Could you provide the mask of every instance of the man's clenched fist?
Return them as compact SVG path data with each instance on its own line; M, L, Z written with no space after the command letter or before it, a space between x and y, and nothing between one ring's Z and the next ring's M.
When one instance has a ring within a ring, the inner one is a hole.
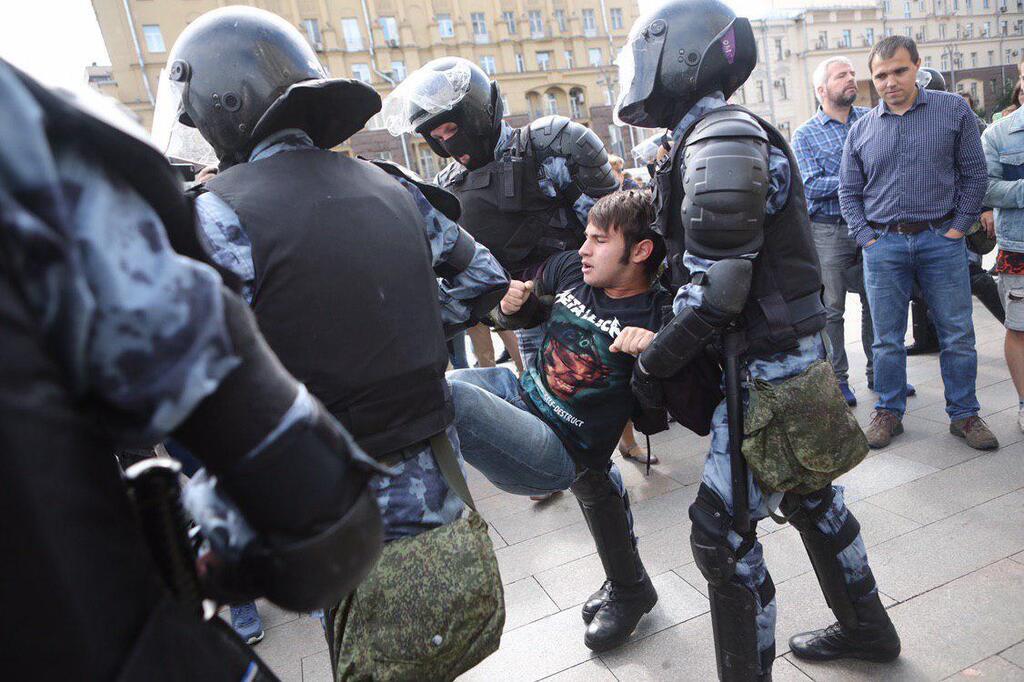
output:
M505 315L513 315L519 311L532 292L534 287L534 281L524 282L512 279L507 292L500 303L501 312Z
M609 350L613 352L622 352L637 356L647 348L655 336L655 332L645 329L637 327L626 327L616 337Z

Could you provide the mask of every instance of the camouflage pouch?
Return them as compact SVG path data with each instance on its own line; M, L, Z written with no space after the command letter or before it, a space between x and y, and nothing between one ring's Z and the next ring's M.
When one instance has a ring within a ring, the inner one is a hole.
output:
M822 360L814 363L801 374L774 384L758 380L749 389L749 397L744 416L744 436L742 452L753 474L765 492L792 492L807 494L820 489L861 462L868 452L867 441L852 412L841 395L833 370L827 361Z
M356 591L326 614L326 631L336 681L449 681L468 670L498 649L505 618L502 583L486 523L476 511L450 446L446 446L452 461L441 463L446 457L435 444L435 457L449 484L472 509L460 520L416 535L386 543L379 561Z

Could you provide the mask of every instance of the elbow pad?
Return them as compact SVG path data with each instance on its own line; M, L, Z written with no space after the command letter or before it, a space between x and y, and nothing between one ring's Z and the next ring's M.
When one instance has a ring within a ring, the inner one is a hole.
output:
M459 234L445 261L435 266L434 270L436 277L447 278L454 277L466 270L472 262L476 249L477 243L470 233L459 226Z

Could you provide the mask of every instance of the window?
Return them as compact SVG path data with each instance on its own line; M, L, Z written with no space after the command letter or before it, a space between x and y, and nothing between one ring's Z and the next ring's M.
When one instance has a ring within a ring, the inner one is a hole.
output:
M865 30L865 41L868 46L872 46L875 41L874 36L874 32L873 28L869 28Z
M601 48L588 48L588 62L590 66L600 66L602 63L602 53Z
M341 19L342 28L342 32L345 44L345 49L350 52L359 51L363 49L363 45L358 20L354 18Z
M970 56L971 62L971 66L973 67L977 67L978 65L978 53L976 52L972 52Z
M991 33L991 22L985 22L982 29L982 37L989 37Z
M970 93L974 101L977 102L978 98L978 83L973 81L970 85Z
M514 13L510 11L506 11L502 13L502 20L505 24L508 32L511 36L517 34L517 24Z
M610 123L608 127L609 141L609 151L617 152L620 156L624 156L623 142L621 132L618 126Z
M946 35L946 25L944 24L939 24L938 30L940 39L945 39Z
M322 38L317 19L303 19L301 23L303 31L311 45L315 48L322 49Z
M382 151L377 154L377 158L384 161L391 161L393 157L391 151Z
M407 73L405 65L403 61L397 60L391 62L391 74L392 78L396 83L402 81L407 77Z
M755 103L763 103L765 100L764 82L761 80L757 80L755 83L756 90L756 94Z
M852 34L851 30L842 30L842 47L847 48L852 47Z
M488 42L488 32L484 13L471 13L471 17L472 31L476 42Z
M904 2L904 18L911 18L911 4L908 0Z
M913 31L911 26L906 26L904 29L904 35L909 38L913 38Z
M988 66L994 66L994 50L990 50L987 52L988 60Z
M496 72L496 64L493 56L482 56L480 62L480 68L488 75L494 75Z
M569 104L570 102L570 114L572 118L583 118L583 109L585 102L583 91L577 88L570 91Z
M547 115L558 115L558 104L556 96L552 93L545 93L545 109Z
M147 51L151 53L162 53L166 51L164 40L159 25L143 25L142 29L144 40L146 44Z
M454 31L452 19L450 14L437 14L436 18L440 38L447 38L454 37Z
M1007 34L1008 22L1004 20L1000 22L1000 31L1001 35L1006 36Z
M354 78L366 83L371 83L371 77L370 70L367 64L363 63L356 63L352 65L352 71Z
M990 0L983 0L983 8L988 9L990 8Z
M567 27L565 14L564 10L559 9L554 11L554 15L555 21L558 27L558 31L563 34L567 32Z
M574 61L574 53L570 50L564 51L564 56L567 69L571 69L575 68Z
M541 12L536 10L532 10L528 12L528 19L530 28L531 36L535 38L543 37L544 33L544 27Z
M817 49L826 49L828 46L828 31L819 31L817 45Z
M399 35L397 23L395 17L380 17L379 23L385 43L390 46L397 46L399 43Z
M887 27L884 31L885 36L888 37L893 35L893 33L894 29L891 27Z
M551 67L551 59L552 53L549 51L542 51L536 53L537 64L540 71L548 71Z
M965 6L968 10L972 10L973 4L973 0L965 0Z
M525 71L525 61L523 55L518 53L515 56L516 70L519 74Z
M582 9L583 29L585 37L594 37L597 33L597 29L594 9Z
M774 38L774 44L775 56L777 60L783 59L783 42L781 38Z
M610 15L611 27L613 30L622 29L624 24L623 19L623 13L621 8L610 8Z
M929 67L933 66L932 65L932 57L929 55L924 57L924 66Z
M418 162L420 175L426 178L433 178L437 172L436 159L431 149L427 146L420 146L418 150Z
M502 117L509 115L510 109L507 95L501 95L502 113Z
M782 78L777 82L781 100L787 100L788 98L787 83L785 78Z
M883 5L884 14L891 14L892 10L891 0L884 0Z
M954 12L959 10L959 0L953 0L953 6Z
M948 54L941 54L941 71L945 71L949 70L949 61Z

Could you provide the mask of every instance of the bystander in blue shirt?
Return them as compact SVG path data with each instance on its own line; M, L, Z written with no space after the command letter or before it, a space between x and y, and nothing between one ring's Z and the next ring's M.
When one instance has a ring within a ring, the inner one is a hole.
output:
M865 107L853 106L845 123L836 120L827 115L820 107L813 117L797 128L792 137L792 148L801 171L808 212L812 221L832 220L841 219L839 196L839 173L843 148L849 132L854 123L870 110Z

